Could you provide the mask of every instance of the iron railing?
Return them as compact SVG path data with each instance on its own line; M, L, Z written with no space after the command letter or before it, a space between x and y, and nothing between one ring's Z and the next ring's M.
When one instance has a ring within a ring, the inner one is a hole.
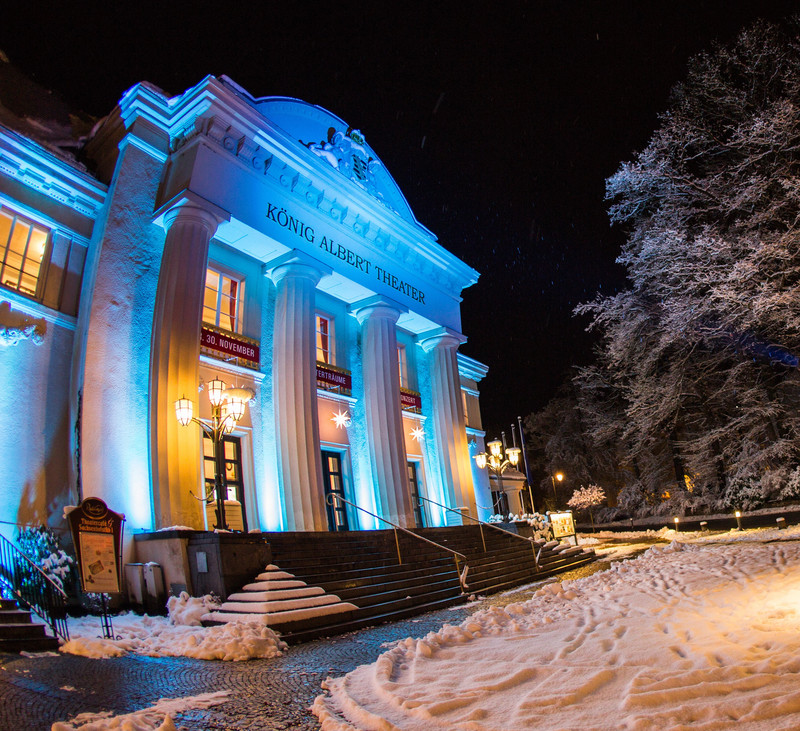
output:
M352 502L334 493L329 493L326 497L326 501L329 505L333 506L331 499L339 500L369 515L374 518L383 522L393 527L394 531L395 541L399 565L403 564L398 533L399 530L420 541L424 542L453 555L455 563L456 571L461 589L463 594L468 594L468 586L466 583L466 577L469 569L465 555L448 547L428 539L375 514ZM462 560L464 565L463 571L459 565L459 556Z
M55 636L69 642L69 635L67 623L67 596L63 589L49 578L32 560L15 545L0 534L0 581L11 594L27 608L34 612L48 624Z
M539 558L541 554L541 548L537 554L536 547L536 543L532 537L525 537L502 528L494 524L483 521L463 512L441 504L435 501L417 494L417 498L433 504L439 507L459 515L463 518L467 518L479 524L484 553L487 551L483 527L486 526L506 534L516 539L527 542L531 547L535 564L535 570L539 572Z

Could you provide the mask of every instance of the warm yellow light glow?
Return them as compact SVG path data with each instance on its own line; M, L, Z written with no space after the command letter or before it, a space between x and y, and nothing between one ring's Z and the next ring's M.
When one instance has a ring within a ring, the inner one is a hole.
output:
M183 397L175 401L176 416L179 422L182 426L186 426L191 422L193 413L193 405L191 400Z
M224 398L228 405L229 413L234 421L237 422L241 419L245 412L247 403L252 398L253 393L250 389L242 388L229 388L224 393Z
M502 442L499 440L492 440L487 445L492 456L500 457L502 450Z
M512 465L516 466L518 463L520 458L521 450L520 448L513 447L507 449L506 452L509 460Z
M741 517L741 512L738 510L735 511L735 516L737 519Z
M676 517L674 519L675 524L677 525L679 523L679 519L680 518Z
M479 469L484 469L487 464L487 455L484 451L475 455L474 458Z
M231 406L230 402L224 402L221 406L221 422L223 431L227 434L230 434L233 430L238 420L231 412Z
M216 377L207 383L209 400L212 406L218 406L222 404L224 397L226 383Z
M555 476L556 480L560 482L563 481L564 477L565 476L561 473L559 472L555 474Z

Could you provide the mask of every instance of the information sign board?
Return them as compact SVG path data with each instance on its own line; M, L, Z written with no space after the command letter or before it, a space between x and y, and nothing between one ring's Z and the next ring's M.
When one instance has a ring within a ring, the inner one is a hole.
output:
M109 509L103 500L93 497L88 497L67 513L67 517L77 554L82 590L88 593L110 593L121 592L121 555L122 527L124 516Z
M566 537L575 536L577 546L577 540L575 526L572 511L568 511L552 512L548 511L547 515L552 527L554 539L558 540Z

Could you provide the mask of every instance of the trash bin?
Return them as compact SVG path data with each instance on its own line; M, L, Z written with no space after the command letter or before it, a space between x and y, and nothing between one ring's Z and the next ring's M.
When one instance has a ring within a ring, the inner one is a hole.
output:
M143 573L145 593L144 600L144 605L145 609L148 614L166 614L166 596L162 568L159 564L152 562L143 565Z
M130 563L125 565L125 577L128 601L134 609L142 609L144 605L145 588L144 579L144 564L140 563Z

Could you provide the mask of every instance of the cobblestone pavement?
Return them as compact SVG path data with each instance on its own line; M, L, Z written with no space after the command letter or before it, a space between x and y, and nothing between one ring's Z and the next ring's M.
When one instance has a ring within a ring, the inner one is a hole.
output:
M112 711L116 715L148 708L161 698L176 698L222 690L231 691L228 702L210 709L185 711L175 717L176 725L190 731L231 730L312 730L320 727L308 709L326 676L341 676L358 666L372 662L386 649L387 644L411 636L422 636L447 624L459 623L470 614L484 608L527 599L542 582L450 610L446 609L404 620L291 647L283 657L245 662L217 662L178 658L151 658L135 656L96 660L71 655L23 657L0 653L0 731L36 731L48 729L55 721L67 721L82 712ZM580 578L608 567L606 562L600 561L557 576L557 580Z

